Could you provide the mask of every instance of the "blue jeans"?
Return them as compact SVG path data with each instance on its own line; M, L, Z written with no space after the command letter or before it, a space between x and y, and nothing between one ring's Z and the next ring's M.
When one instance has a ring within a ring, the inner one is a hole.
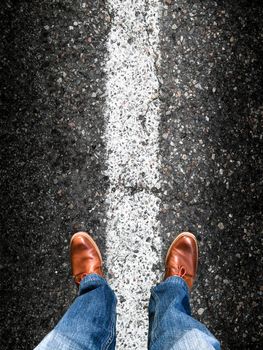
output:
M34 350L106 350L115 348L116 338L116 296L108 284L105 279L95 274L91 274L84 277L80 284L79 295L57 325L43 340ZM149 306L149 327L148 348L151 350L199 350L220 349L220 345L217 339L210 333L206 327L196 320L191 317L190 312L188 287L184 280L179 277L174 276L167 279L163 282L152 288Z

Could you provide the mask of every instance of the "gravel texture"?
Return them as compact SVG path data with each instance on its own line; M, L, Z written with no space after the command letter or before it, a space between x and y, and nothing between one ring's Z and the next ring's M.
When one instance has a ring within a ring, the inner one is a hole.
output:
M263 150L262 95L263 85L262 72L262 7L259 2L251 1L227 2L178 0L165 7L162 21L161 38L162 64L159 71L162 81L161 91L162 111L160 127L163 182L161 197L162 207L160 218L162 226L164 252L176 234L183 230L190 230L199 237L201 255L198 280L192 294L193 311L197 318L206 323L221 341L223 349L258 349L262 348L263 325L260 307L262 303L262 190Z
M101 138L104 130L102 111L105 98L103 65L105 52L105 43L111 18L103 2L67 0L56 1L42 0L38 1L7 1L1 5L1 34L2 38L1 63L2 106L1 131L1 211L1 303L5 306L1 315L1 349L32 349L54 325L74 298L76 291L70 277L68 253L68 243L72 232L84 229L91 231L103 251L104 243L104 196L109 180L102 172L104 165L104 146Z
M104 1L54 0L13 1L8 0L0 4L1 22L1 136L0 140L1 152L1 237L0 260L1 286L1 349L32 349L56 323L74 298L76 292L70 277L68 254L68 244L71 234L80 229L89 229L104 252L106 219L104 202L109 183L106 175L103 107L105 103L105 76L106 42L112 19ZM193 314L208 326L222 342L222 349L261 349L263 330L261 307L263 290L262 269L262 137L262 92L263 88L262 47L262 6L260 1L165 0L159 2L163 8L159 38L161 54L156 65L158 72L161 122L159 126L162 187L153 191L161 200L160 222L162 235L163 257L171 241L181 230L190 230L198 235L201 254L198 279L192 294Z

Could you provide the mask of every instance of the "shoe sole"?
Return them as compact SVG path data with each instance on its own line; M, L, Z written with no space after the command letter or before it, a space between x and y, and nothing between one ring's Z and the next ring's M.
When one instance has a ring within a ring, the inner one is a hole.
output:
M195 242L197 251L197 262L196 271L197 273L198 261L199 256L198 243L196 238L192 233L188 232L183 232L179 234L173 241L170 246L166 255L165 264L167 263L167 260L172 247L176 241L180 239L181 237L186 236L193 238Z
M99 256L102 263L103 263L103 261L101 253L96 243L93 239L88 233L81 231L76 233L71 237L70 244L70 248L71 246L71 244L74 239L75 238L79 236L81 236L87 238L92 244L95 248Z

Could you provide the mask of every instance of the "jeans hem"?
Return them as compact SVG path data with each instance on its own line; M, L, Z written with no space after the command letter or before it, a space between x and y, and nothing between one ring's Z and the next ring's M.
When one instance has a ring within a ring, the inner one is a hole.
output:
M156 290L154 289L158 289L159 286L166 284L174 284L178 286L182 287L189 297L189 288L187 284L184 279L178 276L173 276L169 277L151 289L154 291Z
M81 280L79 288L79 293L80 295L81 291L89 286L89 284L94 284L92 283L97 282L98 285L107 284L108 284L106 280L106 279L99 275L94 273L95 274L89 274L87 275Z

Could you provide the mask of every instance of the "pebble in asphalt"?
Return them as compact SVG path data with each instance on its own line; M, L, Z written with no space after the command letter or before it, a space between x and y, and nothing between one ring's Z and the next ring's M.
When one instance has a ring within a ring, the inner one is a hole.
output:
M55 1L47 0L30 3L6 1L1 7L1 78L2 82L1 155L1 239L1 297L4 307L1 313L1 349L28 349L37 344L59 319L75 296L75 290L70 278L68 255L68 243L71 233L80 229L89 229L103 250L105 229L104 200L109 180L104 176L103 111L105 86L104 65L106 52L105 44L112 17L102 1ZM263 331L260 304L262 297L262 176L262 70L261 54L262 12L260 2L194 1L166 1L163 6L160 41L162 55L158 69L161 105L160 150L162 161L163 187L156 192L163 201L159 218L162 226L163 254L176 234L187 229L197 234L200 244L199 276L192 294L193 313L197 318L206 323L221 341L224 349L260 349Z

